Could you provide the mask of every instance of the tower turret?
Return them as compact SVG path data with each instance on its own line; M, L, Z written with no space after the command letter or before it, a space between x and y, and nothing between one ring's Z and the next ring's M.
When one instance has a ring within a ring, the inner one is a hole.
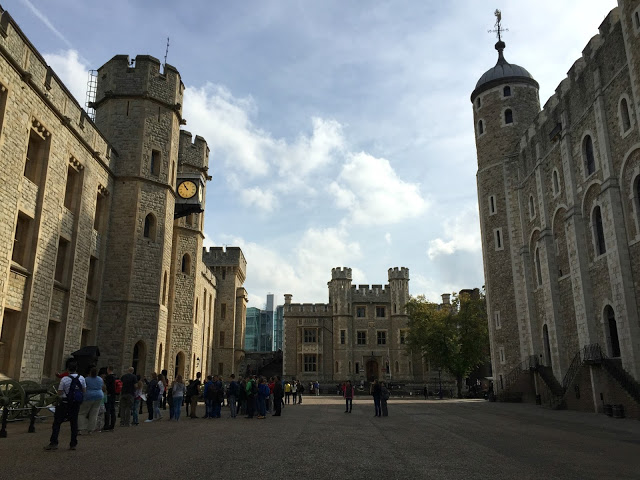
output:
M388 268L388 278L391 295L391 315L406 315L405 306L409 299L409 269L404 267Z
M329 299L332 309L333 315L350 315L351 288L352 278L352 269L345 267L332 268L332 280L328 282L329 292Z

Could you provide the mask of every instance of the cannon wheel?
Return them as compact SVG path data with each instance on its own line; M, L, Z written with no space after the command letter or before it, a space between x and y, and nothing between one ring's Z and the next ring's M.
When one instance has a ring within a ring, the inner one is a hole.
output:
M45 399L48 394L42 393L28 393L39 390L42 390L42 385L36 382L27 380L28 381L21 381L20 383L25 393L25 406L30 408L34 406L38 409L42 408L46 406ZM21 416L26 417L31 414L31 410L23 410Z
M0 406L6 406L10 409L8 415L8 419L15 419L23 412L20 410L15 410L25 406L25 395L23 387L21 386L19 382L12 380L2 380L0 383Z

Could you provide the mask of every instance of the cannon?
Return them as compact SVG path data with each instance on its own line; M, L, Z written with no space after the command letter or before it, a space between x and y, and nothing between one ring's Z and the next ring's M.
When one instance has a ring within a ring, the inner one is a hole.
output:
M29 416L33 407L39 410L55 404L58 397L56 384L39 384L33 381L24 381L18 382L11 379L0 381L0 408L8 407L8 419L12 420L15 419Z

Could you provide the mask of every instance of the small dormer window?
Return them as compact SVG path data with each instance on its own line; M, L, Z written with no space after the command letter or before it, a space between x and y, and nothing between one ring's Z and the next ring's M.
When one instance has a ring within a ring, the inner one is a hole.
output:
M506 97L510 97L511 95L511 90L510 86L505 86L503 89L503 96Z
M511 109L507 109L504 113L504 118L505 124L512 124L513 122L513 114Z

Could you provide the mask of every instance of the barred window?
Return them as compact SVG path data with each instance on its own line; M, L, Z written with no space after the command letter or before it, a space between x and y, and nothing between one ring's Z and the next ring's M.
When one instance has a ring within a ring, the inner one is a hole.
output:
M304 371L307 372L316 372L317 370L317 356L314 354L305 354L304 357Z
M386 331L377 331L377 344L380 345L386 345Z
M360 345L365 345L367 344L366 331L358 331L357 334L357 344Z

